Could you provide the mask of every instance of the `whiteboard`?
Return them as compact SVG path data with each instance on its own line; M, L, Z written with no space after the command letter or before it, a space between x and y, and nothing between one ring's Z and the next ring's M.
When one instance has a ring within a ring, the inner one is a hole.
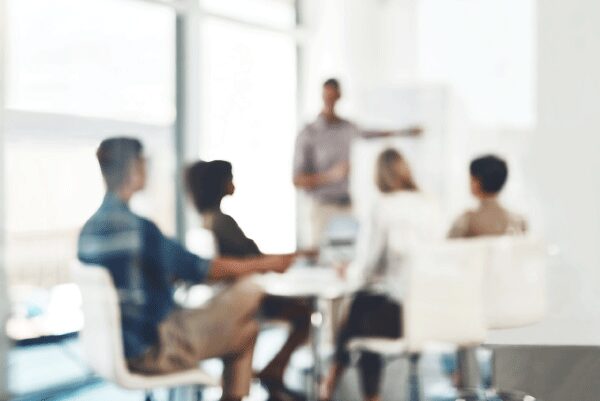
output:
M465 152L466 146L459 146L464 140L466 130L458 128L460 119L454 116L452 101L449 90L443 86L425 86L414 85L370 91L363 96L359 122L363 128L371 130L392 130L417 125L424 129L424 133L418 137L397 137L370 139L359 139L352 145L351 158L350 190L356 215L360 219L367 215L378 194L374 181L376 159L383 150L390 147L399 150L408 161L417 185L425 192L437 197L444 208L450 210L452 202L458 197L464 199L468 194L465 175L466 157Z

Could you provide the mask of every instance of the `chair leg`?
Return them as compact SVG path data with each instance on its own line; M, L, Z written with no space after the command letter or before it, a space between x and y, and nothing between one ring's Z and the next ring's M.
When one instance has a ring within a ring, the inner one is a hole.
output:
M201 386L194 386L193 391L194 389L195 399L197 401L202 401L203 399L203 387Z
M511 391L491 389L486 392L486 400L491 401L540 401L531 395L522 392L516 391Z
M418 370L420 354L411 354L409 357L409 401L421 401L421 389Z
M177 388L170 388L168 391L168 401L176 401L177 397Z

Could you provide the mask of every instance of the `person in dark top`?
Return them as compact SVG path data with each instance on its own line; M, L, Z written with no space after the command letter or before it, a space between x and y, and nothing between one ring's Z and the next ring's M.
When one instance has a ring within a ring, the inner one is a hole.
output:
M203 226L213 232L218 248L219 255L223 257L240 257L247 258L262 255L261 251L254 241L246 236L235 220L221 210L221 204L223 197L234 194L235 188L233 181L232 166L228 161L216 160L211 162L199 161L188 167L185 178L188 191L195 207L202 217ZM310 319L310 308L305 302L282 297L268 296L263 300L262 313L264 317L286 320L291 323L292 329L287 341L279 352L258 375L271 394L271 399L278 400L285 400L298 396L286 389L283 383L283 374L294 350L304 343L308 339Z
M221 200L228 195L233 195L235 188L233 183L232 166L229 162L218 160L208 162L201 161L194 164L187 169L186 179L188 190L194 205L201 215L203 226L214 233L220 256L234 256L243 257L260 255L261 251L253 240L247 237L234 219L221 211Z
M196 367L200 360L222 356L225 363L222 401L239 401L248 394L252 376L251 363L258 327L254 317L264 296L253 281L241 279L244 274L271 271L284 272L294 259L290 256L262 256L249 259L218 258L213 260L203 259L189 252L175 241L164 236L155 224L131 211L129 201L134 194L144 188L146 177L146 167L142 144L135 138L118 137L103 140L96 154L108 190L99 209L83 226L78 239L78 257L84 264L101 266L109 271L118 293L125 358L130 369L145 374L163 374ZM234 282L203 309L179 309L173 299L173 281L178 280L197 282L226 279Z

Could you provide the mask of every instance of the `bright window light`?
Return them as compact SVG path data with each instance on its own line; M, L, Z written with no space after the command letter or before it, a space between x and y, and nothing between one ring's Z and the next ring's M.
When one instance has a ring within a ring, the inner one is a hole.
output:
M280 29L289 29L294 28L296 15L295 12L294 0L199 0L201 5L206 11L247 21L253 23Z
M6 107L14 109L97 117L119 120L159 124L171 123L175 117L174 97L174 47L175 13L167 7L142 2L115 0L13 0L8 2L8 28L7 77L8 89Z
M295 193L292 183L291 157L296 133L296 65L295 42L288 36L211 19L207 19L203 25L202 38L203 60L201 85L202 101L202 126L200 154L205 160L224 159L232 162L237 190L236 194L225 202L224 209L236 218L248 235L256 240L263 251L272 252L291 251L295 246Z

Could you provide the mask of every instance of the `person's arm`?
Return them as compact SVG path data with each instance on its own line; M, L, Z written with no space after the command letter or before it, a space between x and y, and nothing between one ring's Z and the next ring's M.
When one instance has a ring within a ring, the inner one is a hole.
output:
M349 162L340 162L324 172L318 173L297 173L294 177L294 184L297 188L309 190L315 189L325 185L339 182L343 180L348 176L349 170Z
M217 258L212 260L209 271L208 279L213 280L222 280L238 278L244 276L257 273L276 272L281 273L287 270L293 262L295 258L295 254L287 254L283 255L268 255L250 258Z
M412 126L414 127L409 127L396 130L386 131L364 131L361 133L361 137L368 139L372 138L376 138L396 136L416 136L421 135L423 131L422 127L418 126Z
M314 160L315 145L310 127L306 127L303 131L300 132L296 140L294 153L293 172L293 184L297 189L311 190L344 180L347 177L349 169L349 163L345 162L336 164L326 171L316 171Z
M232 279L255 273L276 272L284 272L291 265L295 258L294 254L260 256L251 258L216 258L212 260L205 259L188 251L179 243L164 236L153 223L146 221L145 233L144 254L148 264L154 264L163 274L165 279L172 280L180 279L185 281L198 283L213 280Z

